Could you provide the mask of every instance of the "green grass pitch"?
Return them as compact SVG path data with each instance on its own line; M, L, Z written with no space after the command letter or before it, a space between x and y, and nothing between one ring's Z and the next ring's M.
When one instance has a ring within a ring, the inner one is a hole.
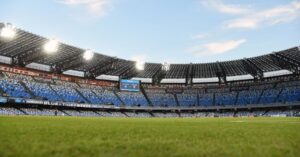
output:
M235 157L239 156L260 157L276 156L279 157L300 157L300 118L147 118L143 119L129 118L90 118L68 117L29 117L0 116L0 157L59 157L63 156L68 157L76 156L81 157L144 157L181 157L222 156Z

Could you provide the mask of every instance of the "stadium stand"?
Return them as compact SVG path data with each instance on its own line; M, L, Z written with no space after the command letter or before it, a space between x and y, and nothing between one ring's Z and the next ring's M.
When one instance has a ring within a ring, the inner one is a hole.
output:
M18 36L11 41L0 40L0 108L1 114L26 115L40 115L91 116L146 117L221 117L226 116L230 117L239 116L299 116L300 86L300 49L296 47L260 56L229 61L208 63L172 64L145 63L144 70L138 70L134 61L126 60L96 53L91 61L81 59L85 50L61 43L58 52L49 56L39 48L47 39L20 29L16 29ZM120 79L133 79L140 80L140 90L135 92L123 91L118 88ZM77 71L72 73L67 71ZM0 28L4 26L0 24Z
M100 104L108 104L117 106L121 106L122 104L121 100L117 97L113 91L107 90L102 90L97 89L93 90L95 93L100 99Z
M244 105L257 104L262 91L258 90L250 90L246 91L240 91L238 95L237 103L235 104L240 105Z
M196 106L198 105L197 94L198 93L194 94L190 93L192 94L183 93L185 94L177 94L178 101L181 107L182 106Z
M213 106L214 102L214 94L212 93L207 93L203 94L199 94L199 105L202 106Z
M31 81L25 83L28 88L33 92L36 97L39 97L44 100L55 101L61 101L62 99L57 95L55 91L54 91L49 87L50 86L44 83L42 83Z
M168 93L167 94L165 90L157 89L153 89L155 90L146 90L146 92L149 98L152 103L153 106L170 107L168 106L177 106L177 104L175 98L173 94Z
M17 80L6 78L1 78L0 81L0 86L7 96L9 96L19 98L31 98L31 96L25 89Z
M142 93L140 92L119 92L117 93L121 99L125 104L125 105L130 106L147 106L149 105L146 99Z

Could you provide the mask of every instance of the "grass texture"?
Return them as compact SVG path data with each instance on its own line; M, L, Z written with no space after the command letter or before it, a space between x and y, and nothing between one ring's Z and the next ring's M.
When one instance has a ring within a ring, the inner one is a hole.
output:
M140 118L94 118L72 117L5 116L0 116L0 157L166 157L170 156L175 157L198 157L205 156L235 157L241 156L258 157L300 157L300 118Z

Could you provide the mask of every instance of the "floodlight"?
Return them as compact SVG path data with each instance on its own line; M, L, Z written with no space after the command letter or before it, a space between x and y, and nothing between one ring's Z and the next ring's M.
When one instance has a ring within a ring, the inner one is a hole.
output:
M59 44L57 40L53 39L49 40L44 46L45 47L43 47L46 53L51 54L57 51L58 49Z
M170 64L166 62L165 61L162 65L162 70L167 71L169 71L170 67Z
M16 31L13 25L12 25L8 23L8 24L5 25L1 30L0 35L1 37L9 40L14 38L16 35Z
M86 60L91 60L93 58L94 54L94 52L90 50L86 50L83 55L83 58Z
M145 62L145 56L134 56L133 55L132 60L135 61L135 67L136 69L142 71L140 70L144 70Z
M137 70L144 70L145 62L143 61L136 61L136 65L135 65Z

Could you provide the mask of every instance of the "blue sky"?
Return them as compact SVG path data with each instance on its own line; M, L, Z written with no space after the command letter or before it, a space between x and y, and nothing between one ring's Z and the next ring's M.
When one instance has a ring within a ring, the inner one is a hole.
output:
M0 22L11 22L15 26L40 35L58 40L85 49L91 49L99 53L126 59L140 59L149 62L161 63L166 61L172 63L198 63L229 60L260 55L300 45L300 0L186 0L1 0L0 17Z

